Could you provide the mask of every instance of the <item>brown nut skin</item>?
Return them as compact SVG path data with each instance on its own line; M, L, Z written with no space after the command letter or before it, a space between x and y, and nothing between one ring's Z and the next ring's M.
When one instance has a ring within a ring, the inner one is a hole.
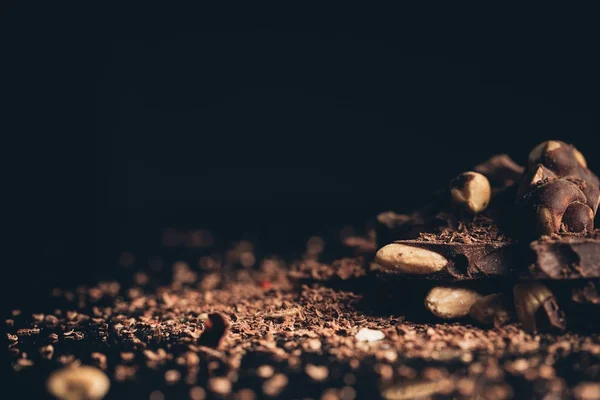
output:
M592 210L588 205L574 201L566 210L562 218L562 224L561 230L568 232L590 232L593 230L594 222L594 214Z
M540 163L560 177L571 177L583 179L596 186L600 185L600 181L587 167L587 162L581 153L573 145L560 141L551 140L542 143L535 147L531 152L528 159L528 170Z
M544 183L557 179L556 174L541 164L538 164L533 168L528 169L523 176L518 188L517 195L517 199L521 199L536 186L538 186Z
M568 178L566 179L576 184L584 194L587 200L586 204L592 209L593 215L596 215L600 201L600 188L584 180L576 178Z
M469 171L461 174L451 181L450 188L451 196L454 203L463 207L472 214L476 214L485 210L490 203L491 195L491 186L489 180L482 174L477 172Z

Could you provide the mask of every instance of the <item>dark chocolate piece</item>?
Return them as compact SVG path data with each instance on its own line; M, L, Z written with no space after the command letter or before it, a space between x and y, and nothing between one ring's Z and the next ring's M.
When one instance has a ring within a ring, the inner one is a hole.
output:
M514 185L516 183L520 180L524 172L524 168L515 162L506 154L501 154L492 157L475 167L474 171L478 172L486 176L489 180L493 188L503 188Z
M465 242L444 240L429 240L420 239L414 240L395 241L395 243L427 250L438 254L449 261L441 270L425 275L413 275L415 277L438 280L467 280L511 275L515 257L518 249L515 243L508 241L494 240Z
M596 231L585 236L555 236L534 241L530 245L534 259L529 267L529 272L528 277L536 279L567 279L600 278L600 232Z
M600 281L596 280L592 280L588 281L578 281L579 285L573 288L571 292L571 297L572 301L578 304L587 304L600 305Z

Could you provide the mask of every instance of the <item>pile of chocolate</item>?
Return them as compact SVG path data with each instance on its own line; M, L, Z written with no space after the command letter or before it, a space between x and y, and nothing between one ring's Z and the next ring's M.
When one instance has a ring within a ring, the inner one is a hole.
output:
M600 231L594 229L594 221L600 200L599 178L587 168L585 157L572 145L559 141L547 141L535 147L530 153L525 167L520 166L506 155L498 155L453 179L448 188L439 191L428 204L410 214L382 213L377 217L375 268L385 280L401 279L405 285L395 285L400 291L414 284L417 278L429 280L423 304L436 317L446 319L470 318L479 323L496 327L515 320L520 321L525 329L532 332L570 329L595 328L596 319L592 317L600 310Z

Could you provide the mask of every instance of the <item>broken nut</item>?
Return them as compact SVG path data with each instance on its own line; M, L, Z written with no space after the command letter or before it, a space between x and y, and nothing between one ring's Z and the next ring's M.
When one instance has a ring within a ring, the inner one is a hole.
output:
M430 250L420 248L397 243L392 243L383 247L377 252L375 262L385 269L408 274L417 274L422 275L431 274L440 270L448 264L448 260L443 256Z
M535 332L553 327L564 331L566 325L564 315L560 309L552 292L543 284L538 282L516 284L513 290L514 302L518 319L523 325L524 329L530 332Z
M464 206L468 211L474 214L479 213L486 209L489 204L491 197L491 186L489 180L483 175L477 172L468 171L461 174L451 182L451 186L450 190L453 202L456 204Z
M100 399L106 395L109 389L110 383L109 379L103 372L96 368L89 366L78 366L74 367L66 367L52 373L48 379L47 384L48 391L54 396L60 399L69 400L77 400Z
M468 315L472 305L482 297L480 294L470 289L454 287L434 287L427 295L425 299L425 307L429 310L436 316L441 318L448 319L462 318Z

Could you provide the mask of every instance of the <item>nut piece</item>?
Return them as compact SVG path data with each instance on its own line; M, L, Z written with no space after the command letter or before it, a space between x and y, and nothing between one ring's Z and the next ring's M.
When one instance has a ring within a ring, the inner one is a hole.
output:
M377 252L375 260L382 268L408 274L417 274L424 275L433 273L438 271L445 267L448 263L447 259L438 253L425 249L420 248L397 243L392 243L383 247Z
M516 284L513 290L514 298L514 302L518 319L523 325L524 329L530 332L535 332L552 327L564 330L566 325L564 315L558 306L555 298L549 289L543 284L539 282Z
M497 293L482 297L475 302L471 307L469 313L470 317L483 324L496 327L499 327L510 321L513 317L507 308L505 295L501 293Z
M461 174L451 182L451 194L454 204L463 205L468 211L474 214L478 213L486 209L491 199L491 188L490 183L486 177L479 173L470 171Z
M585 168L587 168L587 162L585 158L581 152L575 148L573 148L573 154L575 158L580 165Z
M519 185L517 193L517 199L521 199L528 193L537 185L540 185L548 182L557 179L557 176L551 171L542 165L538 163L534 168L526 171Z
M96 368L88 366L82 366L72 367L74 366L61 369L52 373L48 379L47 384L48 391L54 396L60 399L69 400L77 400L100 399L106 395L109 389L110 383L109 379L103 372Z
M562 230L569 232L582 232L587 231L589 232L593 230L594 220L594 214L592 210L588 205L578 202L573 202L567 209L563 215L562 222L563 225Z
M462 318L468 315L473 304L481 298L481 295L474 291L466 288L442 287L435 287L427 294L425 301L425 307L438 317L446 319Z
M565 179L557 179L537 187L528 196L529 201L536 210L537 230L539 235L549 235L553 233L558 233L561 228L562 220L564 213L573 202L586 203L586 197L576 184Z
M528 159L529 164L532 165L539 163L545 154L561 148L564 143L559 141L550 140L541 143L534 148L530 153Z

